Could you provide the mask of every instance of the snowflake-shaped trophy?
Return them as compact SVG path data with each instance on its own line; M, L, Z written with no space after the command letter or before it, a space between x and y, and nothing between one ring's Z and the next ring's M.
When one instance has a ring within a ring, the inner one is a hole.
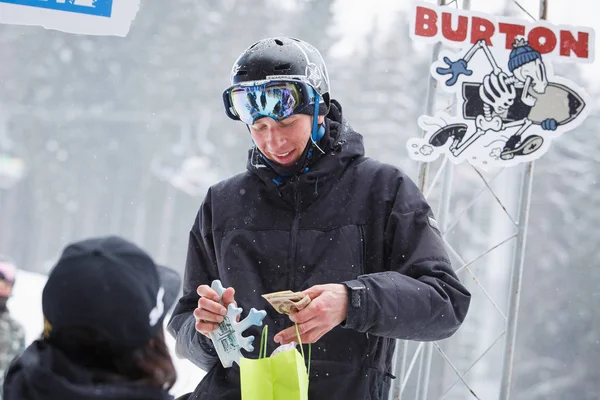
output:
M258 326L262 326L262 322L266 315L266 311L262 310L259 311L254 308L251 309L248 316L237 323L237 317L243 312L242 308L236 307L232 304L229 305L223 322L219 323L217 329L209 334L211 338L220 360L225 369L231 367L234 361L239 365L241 356L241 348L251 353L254 349L253 344L254 336L243 337L241 333L253 325ZM225 289L219 279L211 283L211 288L221 297Z

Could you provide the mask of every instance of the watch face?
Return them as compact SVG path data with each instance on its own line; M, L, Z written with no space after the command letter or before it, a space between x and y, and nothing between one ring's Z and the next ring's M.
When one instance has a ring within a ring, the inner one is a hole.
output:
M351 299L352 307L355 308L360 308L362 305L362 301L361 299L363 291L366 289L364 286L354 286L350 288L352 293L351 295Z
M361 303L360 294L358 291L353 291L352 296L352 307L355 308L359 308L361 307Z

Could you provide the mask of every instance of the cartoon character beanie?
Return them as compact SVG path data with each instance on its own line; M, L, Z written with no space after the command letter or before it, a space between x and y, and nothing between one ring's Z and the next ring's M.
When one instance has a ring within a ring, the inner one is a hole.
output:
M541 59L541 54L537 51L532 48L525 39L516 39L509 57L508 66L509 70L512 72L516 69L528 63L537 59Z

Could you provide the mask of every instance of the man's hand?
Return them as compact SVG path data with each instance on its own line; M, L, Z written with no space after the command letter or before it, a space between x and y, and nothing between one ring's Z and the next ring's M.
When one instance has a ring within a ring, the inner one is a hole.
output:
M220 305L220 298L216 292L207 285L202 285L197 288L197 292L200 297L198 301L198 307L194 310L193 314L196 320L195 328L199 332L208 337L210 332L214 331L217 327L217 324L223 321L224 317L227 313L227 308L230 303L236 304L234 297L235 291L231 286L224 291L222 296L224 305Z
M328 332L346 319L348 298L347 290L346 286L339 284L326 284L322 285L316 285L302 292L303 293L309 295L312 301L307 307L300 311L292 312L290 315L290 321L297 323L302 343L314 343ZM297 341L296 336L296 327L291 327L279 333L273 339L280 344L287 344L293 341Z

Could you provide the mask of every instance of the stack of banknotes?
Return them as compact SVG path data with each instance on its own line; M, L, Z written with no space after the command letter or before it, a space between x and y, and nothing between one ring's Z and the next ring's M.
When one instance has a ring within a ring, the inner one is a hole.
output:
M286 291L275 292L262 295L279 313L289 315L293 311L299 311L305 308L311 301L310 297L300 292L293 292L288 290Z

